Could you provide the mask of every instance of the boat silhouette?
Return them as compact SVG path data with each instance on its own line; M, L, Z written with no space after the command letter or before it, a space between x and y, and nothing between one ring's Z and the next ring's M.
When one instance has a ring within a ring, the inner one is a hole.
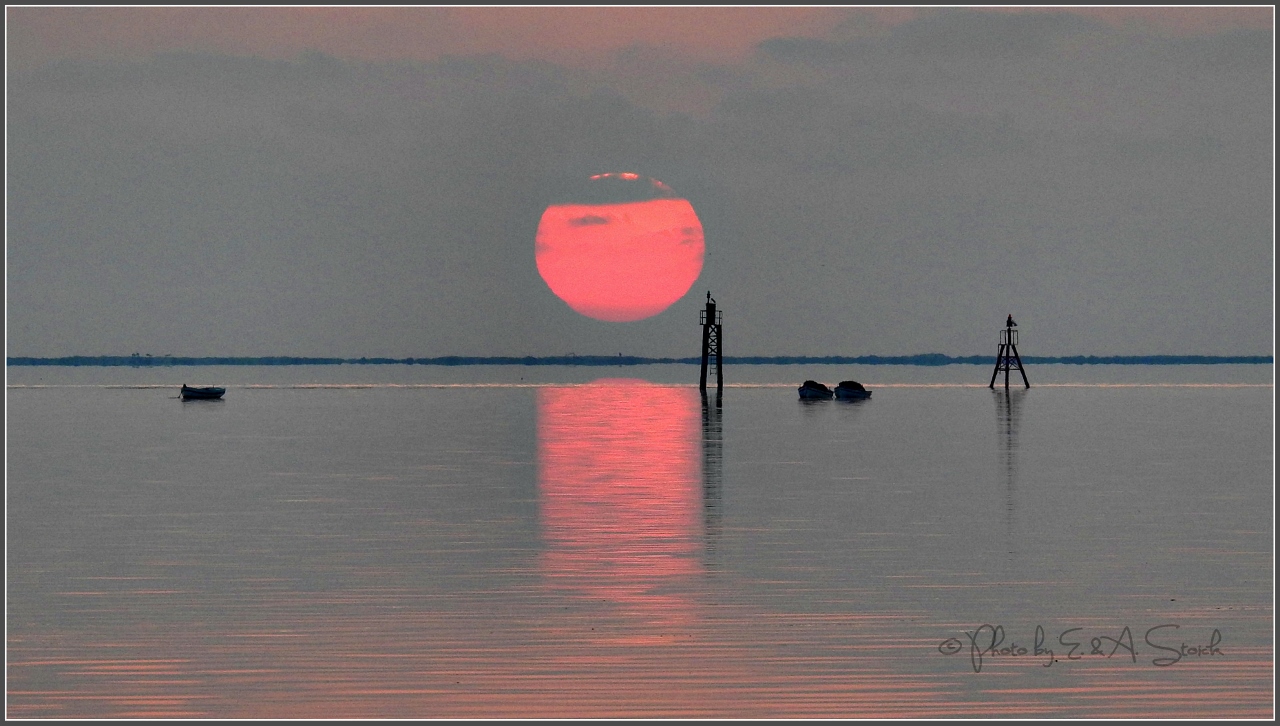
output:
M221 387L193 387L183 384L181 390L181 396L184 400L197 399L203 400L220 399L225 393L225 388Z

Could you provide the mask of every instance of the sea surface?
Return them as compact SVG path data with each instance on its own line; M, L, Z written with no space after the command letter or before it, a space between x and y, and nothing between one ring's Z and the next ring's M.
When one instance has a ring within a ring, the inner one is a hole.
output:
M120 368L7 367L7 703L9 718L542 718L562 717L931 718L1274 718L1274 366L1027 366L1032 387L988 388L991 370L981 366L743 366L726 369L726 388L700 396L695 365L624 366L331 366ZM795 387L804 379L862 381L872 400L801 402ZM176 390L181 383L228 387L222 401L181 401Z

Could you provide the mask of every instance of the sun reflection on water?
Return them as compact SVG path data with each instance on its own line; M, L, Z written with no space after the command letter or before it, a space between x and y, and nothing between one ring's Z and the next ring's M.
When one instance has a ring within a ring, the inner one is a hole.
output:
M615 379L584 386L544 388L537 392L538 482L541 529L545 547L541 560L542 571L553 589L576 591L582 598L615 606L620 612L666 626L689 621L693 606L681 584L701 574L701 461L699 399L693 389L659 386L636 380Z

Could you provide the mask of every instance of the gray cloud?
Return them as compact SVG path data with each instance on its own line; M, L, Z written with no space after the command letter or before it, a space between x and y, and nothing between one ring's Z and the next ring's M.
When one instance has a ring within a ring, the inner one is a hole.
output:
M1104 26L1074 14L1064 13L1005 14L963 10L946 10L936 13L928 13L919 19L894 27L888 40L896 52L917 55L950 58L993 58L1018 61L1029 58L1055 55L1060 49L1060 45L1079 35L1102 30Z
M1009 311L1023 324L1025 354L1265 353L1272 348L1272 33L1237 32L1201 39L1172 39L1107 29L1072 16L936 13L890 31L838 41L770 41L750 65L720 70L663 60L667 87L715 99L704 116L652 106L676 96L635 93L639 70L617 80L493 57L452 58L436 63L352 63L314 53L292 62L174 53L135 63L60 63L9 78L9 355L148 352L193 355L509 355L579 353L696 355L698 303L709 288L725 308L728 354L983 353ZM547 290L534 267L534 235L542 210L593 173L632 171L664 181L699 210L708 244L704 273L686 298L658 317L632 324L601 323L574 314ZM653 56L632 48L618 63L656 64Z
M593 215L586 215L586 216L575 218L568 220L569 225L577 227L597 225L606 225L611 222L610 218Z

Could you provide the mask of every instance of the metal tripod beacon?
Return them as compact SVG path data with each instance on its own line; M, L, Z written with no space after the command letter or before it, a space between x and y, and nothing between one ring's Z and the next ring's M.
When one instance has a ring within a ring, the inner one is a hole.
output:
M1009 371L1015 369L1020 372L1026 388L1030 386L1017 349L1018 335L1015 324L1010 313L1007 319L1005 328L1000 331L1000 344L994 370L990 381L989 388L993 388L997 377L1000 371L1005 371L1004 387L1007 391L1009 387Z
M700 382L700 390L705 393L707 386L709 364L713 364L715 370L717 394L722 391L723 386L721 344L722 336L722 320L721 313L717 311L716 303L708 290L706 305L700 316L700 322L703 328ZM713 356L715 363L710 363Z

